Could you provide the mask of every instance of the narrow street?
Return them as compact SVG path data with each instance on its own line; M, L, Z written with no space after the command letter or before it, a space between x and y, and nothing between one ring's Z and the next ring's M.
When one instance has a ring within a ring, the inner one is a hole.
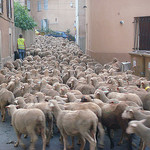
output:
M7 115L7 119L5 123L0 122L0 137L1 135L0 142L0 150L23 150L20 146L18 147L14 147L14 142L16 142L17 138L14 130L10 124L10 116ZM117 143L120 139L119 140L121 132L119 129L117 132L115 130L115 140L114 138L115 147L112 149L110 149L110 142L107 135L105 135L105 145L104 149L97 148L97 150L127 150L127 141L123 141L125 142L120 146L117 146ZM63 150L63 145L59 140L59 135L56 129L54 132L54 137L50 140L50 144L49 147L46 147L46 150ZM34 150L41 150L42 148L42 142L41 137L40 137L37 142L35 147L37 148ZM24 139L22 135L22 139L24 143L25 143L28 148L31 140L28 138ZM133 140L137 145L139 141L139 139L137 136L136 139ZM80 146L76 144L74 150L79 150L80 148ZM89 150L89 145L87 142L86 145L85 150ZM137 150L137 148L133 147L133 150ZM146 148L145 150L150 150L150 148ZM71 141L69 138L69 142Z
M72 148L75 150L150 150L150 7L150 1L124 0L119 1L117 0L52 0L0 0L0 150L68 150Z

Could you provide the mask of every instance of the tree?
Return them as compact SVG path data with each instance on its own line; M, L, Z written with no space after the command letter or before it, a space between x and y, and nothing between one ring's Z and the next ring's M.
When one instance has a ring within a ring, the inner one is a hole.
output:
M14 2L14 14L15 26L21 28L23 30L31 30L36 26L37 26L36 22L34 22L33 18L29 16L27 8L23 6L19 3L18 2Z

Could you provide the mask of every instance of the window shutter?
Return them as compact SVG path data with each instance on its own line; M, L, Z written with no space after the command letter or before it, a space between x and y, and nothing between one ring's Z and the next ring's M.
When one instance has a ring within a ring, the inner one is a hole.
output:
M7 14L8 19L9 17L9 0L6 0L6 4Z

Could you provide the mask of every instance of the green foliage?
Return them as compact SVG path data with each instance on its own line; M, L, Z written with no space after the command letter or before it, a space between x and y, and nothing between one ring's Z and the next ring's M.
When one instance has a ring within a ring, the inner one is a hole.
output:
M14 2L14 12L15 26L21 28L23 30L32 30L36 25L37 27L37 25L32 18L32 17L29 16L27 8L26 8L19 3L18 2Z

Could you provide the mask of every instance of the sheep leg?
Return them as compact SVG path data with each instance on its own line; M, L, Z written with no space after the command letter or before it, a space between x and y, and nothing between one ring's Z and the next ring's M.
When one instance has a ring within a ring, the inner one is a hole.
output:
M132 150L132 140L133 134L129 134L131 135L128 135L128 143L129 141L128 148L130 150Z
M74 147L74 136L71 137L72 141L72 145L71 146L67 146L68 149L73 149Z
M41 150L45 150L46 146L46 138L45 129L41 129L41 134L43 142L43 149Z
M63 134L62 136L63 136L64 150L67 150L67 135Z
M104 140L105 132L103 127L101 123L102 122L98 122L98 128L100 136L100 141L99 148L104 148Z
M111 146L111 148L114 148L114 143L110 133L110 128L107 128L108 136L110 140Z
M142 149L140 150L145 150L146 147L145 142L143 142L142 147Z
M140 139L139 150L142 150L144 143L142 139Z
M6 121L5 120L5 116L6 112L5 113L5 108L2 108L1 111L2 116L1 114L2 118L2 122Z
M60 135L59 140L62 144L63 142L63 138L61 134Z
M119 143L118 142L119 147L123 142L124 134L125 134L123 130L121 136Z
M90 143L90 150L95 150L96 146L96 142L87 132L85 133L80 134Z
M15 145L14 146L14 147L18 147L19 143L20 143L20 144L25 150L26 147L24 143L22 142L21 137L22 134L17 131L16 130L17 137L17 141Z
M27 138L28 135L26 134L24 134L24 138Z
M50 139L53 135L53 119L52 118L48 118L47 120L48 124L47 137L46 145L49 145Z
M85 140L81 135L80 140L81 143L80 150L84 150L85 144Z
M37 140L38 139L36 134L34 130L31 131L31 130L27 133L30 133L31 141L30 150L35 150L35 143Z

